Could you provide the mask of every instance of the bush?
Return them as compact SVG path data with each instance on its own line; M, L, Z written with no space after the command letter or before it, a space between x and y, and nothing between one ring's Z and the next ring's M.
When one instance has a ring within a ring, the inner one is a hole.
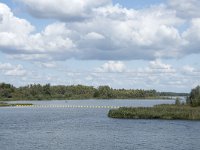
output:
M181 105L181 102L179 98L177 97L175 101L175 105Z
M197 88L192 89L188 98L187 99L187 103L192 106L194 107L199 106L200 106L200 86L195 87Z

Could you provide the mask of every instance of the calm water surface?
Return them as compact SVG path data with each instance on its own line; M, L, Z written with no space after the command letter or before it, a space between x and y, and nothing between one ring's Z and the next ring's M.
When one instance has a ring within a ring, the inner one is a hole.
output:
M107 117L108 109L67 108L0 108L0 149L3 150L113 150L166 150L197 150L200 146L200 121L177 121L155 120L130 120L112 119ZM172 103L175 101L151 100L138 101L124 100L108 100L106 101L89 100L85 101L39 101L31 102L36 104L63 105L81 105L104 106L150 106L162 103Z

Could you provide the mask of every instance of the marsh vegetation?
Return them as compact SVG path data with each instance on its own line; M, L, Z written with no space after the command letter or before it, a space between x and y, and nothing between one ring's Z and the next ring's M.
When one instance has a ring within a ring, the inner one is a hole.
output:
M114 109L109 111L108 116L112 118L133 119L163 119L172 120L176 119L181 120L200 120L200 107L193 107L185 105L183 106L171 105L165 104L167 105L159 105L152 107L141 107L133 108L123 107L118 109Z
M176 99L175 104L167 104L157 105L153 107L139 107L135 108L131 107L124 107L117 109L113 109L109 111L108 116L112 118L137 119L166 119L173 120L177 119L184 120L200 120L200 86L197 86L197 87L191 90L190 94L187 99L186 104L179 101L179 99Z

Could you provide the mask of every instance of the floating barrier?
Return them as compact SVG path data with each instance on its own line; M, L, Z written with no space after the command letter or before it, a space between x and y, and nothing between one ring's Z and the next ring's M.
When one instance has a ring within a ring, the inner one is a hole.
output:
M81 108L96 109L116 109L120 107L121 106L91 106L77 105L17 105L14 107L21 108Z

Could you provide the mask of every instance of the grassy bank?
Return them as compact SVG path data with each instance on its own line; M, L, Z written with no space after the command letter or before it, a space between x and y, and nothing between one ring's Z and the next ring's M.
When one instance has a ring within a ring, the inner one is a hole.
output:
M109 117L113 118L130 119L158 119L177 120L200 120L200 107L193 107L186 105L179 105L181 106L173 105L169 105L165 104L167 105L158 105L153 107L147 108L143 107L133 108L124 107L117 109L113 109L109 111L108 116Z
M11 104L3 102L0 102L0 107L13 107L18 105L23 106L30 106L34 104L30 104L28 103L29 104L22 103L24 104L19 103L15 104Z

